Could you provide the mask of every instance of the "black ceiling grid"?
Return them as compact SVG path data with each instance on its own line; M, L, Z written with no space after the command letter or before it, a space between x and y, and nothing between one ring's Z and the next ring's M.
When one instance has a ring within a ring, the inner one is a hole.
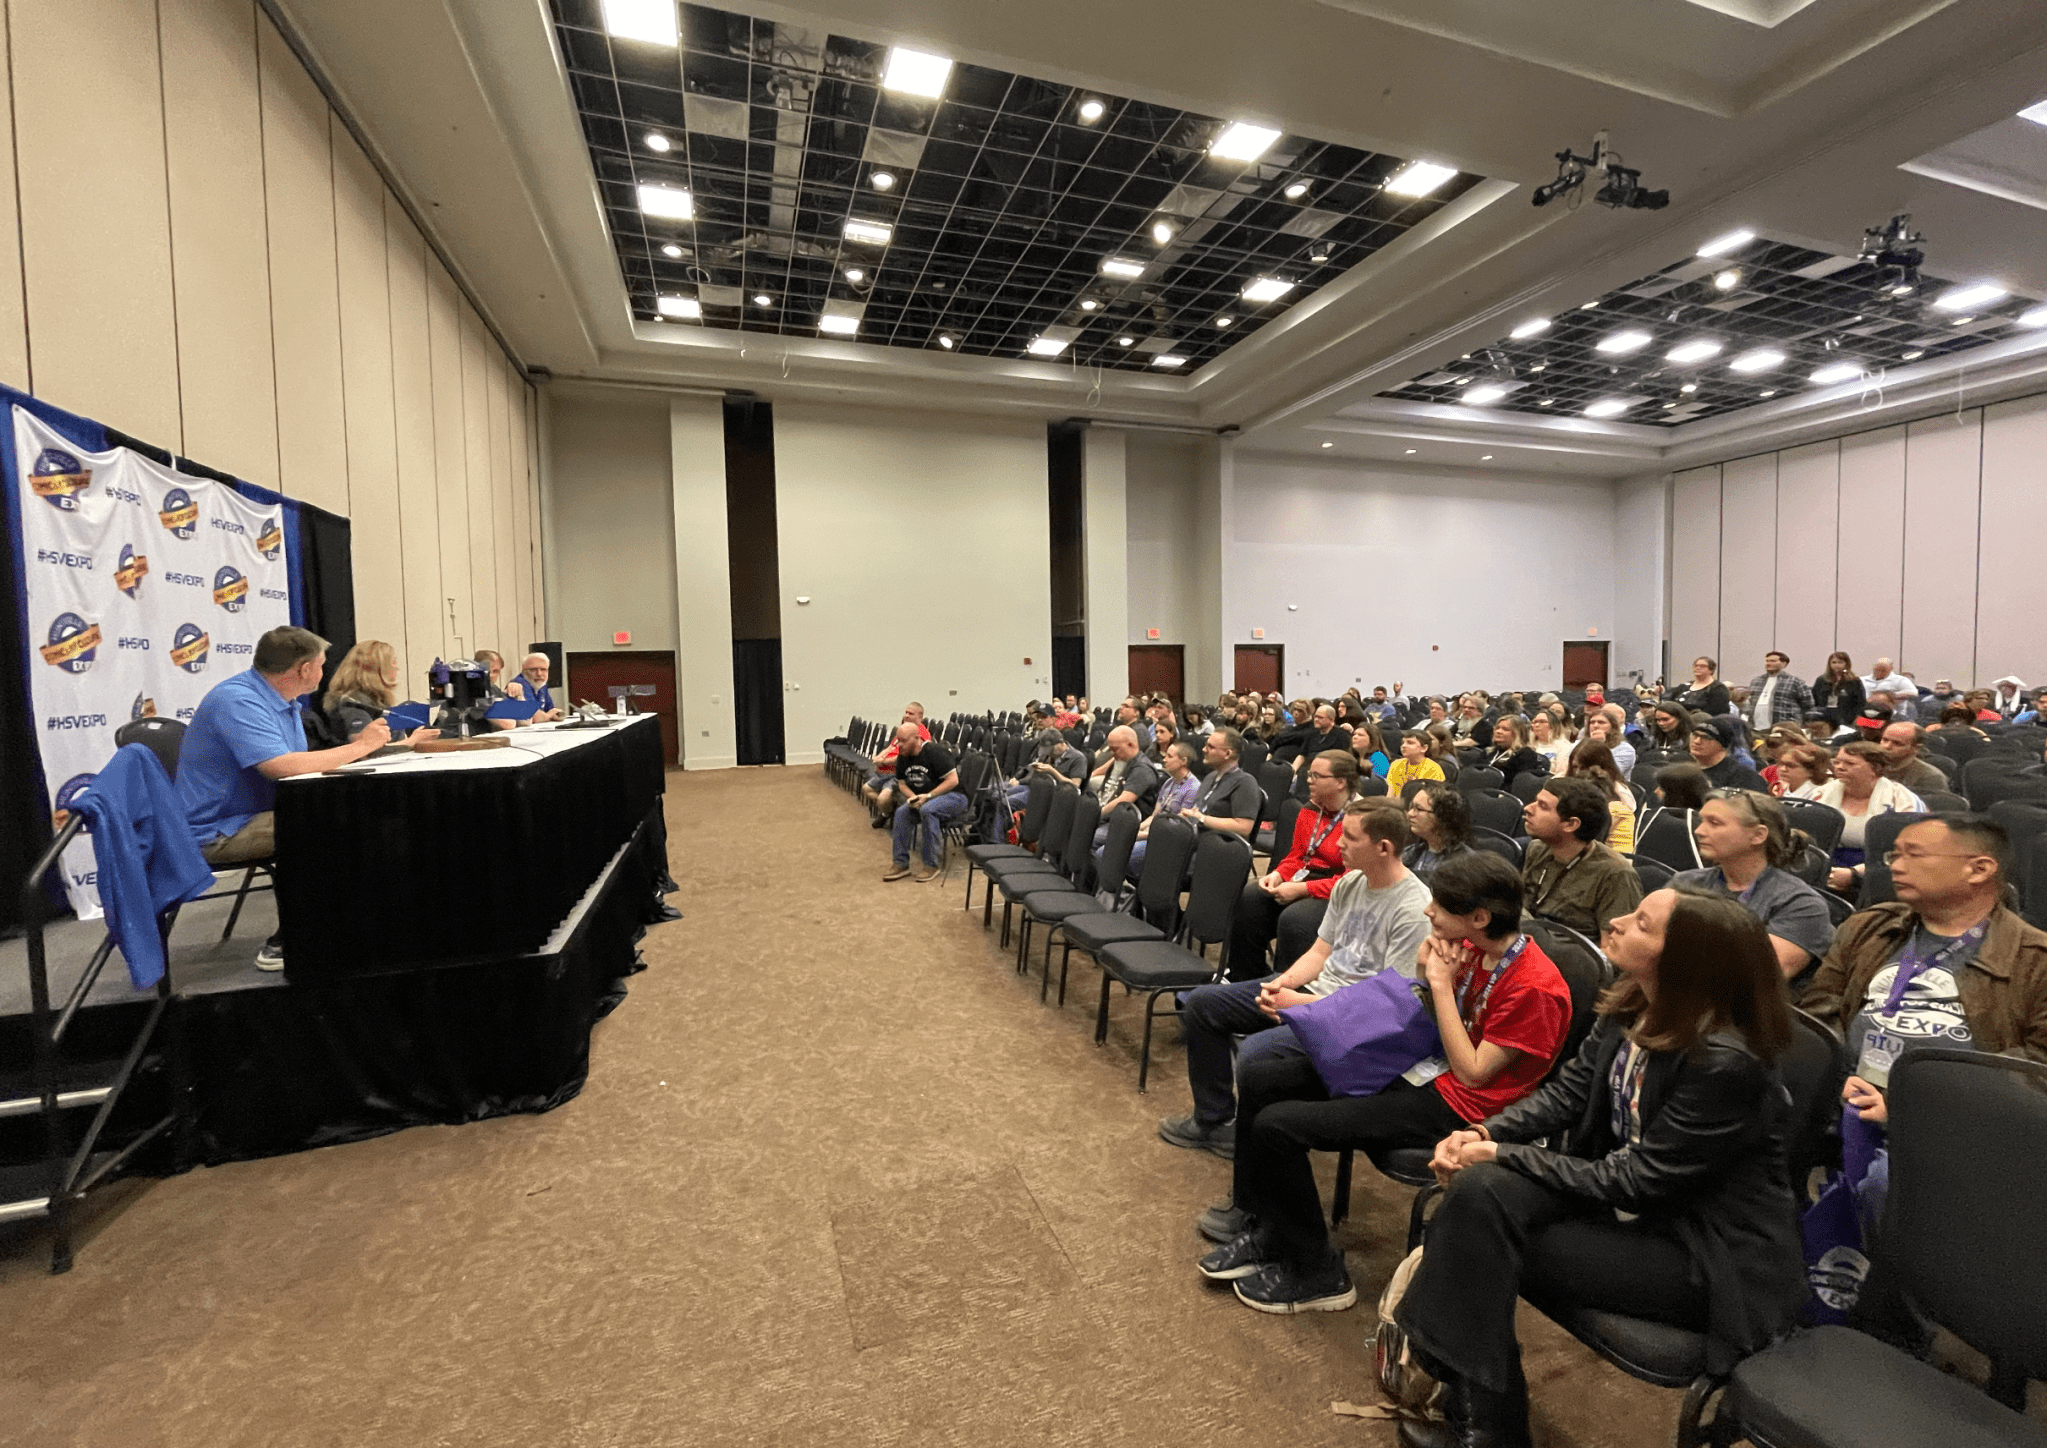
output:
M1616 422L1671 426L1735 411L1823 385L1810 379L1823 368L1855 365L1864 386L1879 387L1886 371L1988 345L2014 335L2017 318L2038 304L2012 295L1974 309L1944 310L1935 304L1957 284L1924 273L1908 292L1901 278L1857 260L1760 237L1715 256L1689 258L1550 319L1550 328L1523 340L1503 339L1379 396L1451 404L1487 385L1508 387L1505 395L1472 411L1500 411L1541 416L1575 416L1603 398L1630 401ZM1599 341L1626 331L1647 332L1652 341L1623 357L1598 352ZM1786 361L1766 371L1742 373L1730 366L1739 356L1768 348L1784 353ZM1719 353L1692 364L1671 362L1666 354L1692 340L1718 342Z
M826 300L862 305L858 341L1016 358L1047 328L1073 328L1067 361L1143 371L1165 350L1193 371L1454 200L1481 178L1460 172L1424 199L1389 196L1382 183L1407 163L1398 158L1285 134L1254 164L1217 162L1207 151L1227 121L956 62L937 101L881 90L888 47L693 5L681 5L681 51L606 36L597 0L551 0L561 49L635 318L656 321L659 295L697 296L709 327L813 338ZM688 188L696 217L689 223L642 215L635 188L646 182ZM1296 284L1282 300L1258 306L1242 299L1243 287L1262 275ZM886 247L848 242L841 233L849 218L892 227ZM1115 255L1147 265L1136 281L1104 276L1100 264ZM1106 108L1091 125L1077 111L1090 98ZM897 177L888 192L870 184L881 168ZM651 131L671 141L665 155L644 144ZM1162 247L1151 234L1162 220L1173 233Z

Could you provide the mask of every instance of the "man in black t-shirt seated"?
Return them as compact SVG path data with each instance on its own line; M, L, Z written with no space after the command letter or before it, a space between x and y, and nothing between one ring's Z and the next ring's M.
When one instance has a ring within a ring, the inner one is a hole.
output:
M896 729L895 786L898 798L893 814L892 865L882 879L893 882L911 875L910 858L912 838L921 823L923 831L922 864L914 876L920 883L936 878L943 845L943 825L964 813L969 802L959 789L957 763L942 743L921 738L916 725L907 722Z
M1743 766L1731 751L1738 738L1741 727L1740 722L1728 716L1716 716L1693 724L1690 732L1689 749L1693 762L1701 768L1715 788L1737 788L1769 793L1768 785L1757 772Z

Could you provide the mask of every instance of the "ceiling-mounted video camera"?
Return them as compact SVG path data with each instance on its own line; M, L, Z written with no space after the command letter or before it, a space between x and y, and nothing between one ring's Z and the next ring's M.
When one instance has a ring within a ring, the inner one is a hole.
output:
M1911 213L1893 215L1883 227L1866 229L1859 258L1862 262L1877 267L1881 273L1880 284L1916 288L1919 282L1919 268L1925 263L1924 236L1910 230Z
M1660 210L1669 204L1669 190L1648 190L1640 184L1640 169L1623 166L1619 156L1610 149L1608 132L1602 131L1595 136L1591 154L1582 157L1568 148L1557 153L1558 173L1553 181L1537 188L1532 195L1532 205L1539 207L1579 192L1591 172L1603 172L1605 180L1592 199L1598 204L1614 209L1637 209Z

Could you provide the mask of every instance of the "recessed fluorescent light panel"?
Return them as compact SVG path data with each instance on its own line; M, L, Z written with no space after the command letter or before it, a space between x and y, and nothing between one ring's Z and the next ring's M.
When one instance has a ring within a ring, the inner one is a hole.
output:
M1600 419L1616 417L1625 412L1634 405L1632 400L1618 398L1605 398L1593 402L1584 409L1584 416Z
M1653 340L1653 336L1645 331L1631 329L1609 334L1595 344L1595 350L1600 353L1616 356L1626 356L1647 347Z
M1722 256L1746 246L1756 239L1756 233L1748 229L1740 229L1716 238L1698 249L1697 255L1702 258L1712 258Z
M2047 101L2042 101L2017 113L2020 118L2047 127Z
M684 319L698 319L702 316L701 304L698 298L669 295L662 295L657 298L657 312L664 317Z
M1549 330L1552 324L1548 318L1532 318L1517 325L1510 333L1510 337L1515 340L1525 340Z
M820 317L818 326L822 331L836 335L853 335L857 333L859 324L857 317L833 315L826 314Z
M1178 368L1185 365L1187 358L1180 355L1169 353L1161 353L1152 358L1152 365L1169 368Z
M1495 384L1484 384L1470 388L1461 394L1459 400L1468 405L1481 406L1496 402L1507 395L1509 388Z
M855 242L877 245L888 245L894 233L891 226L877 222L849 219L843 225L842 234L845 240Z
M882 82L883 89L896 93L934 99L942 97L953 63L950 59L901 47L894 47L889 52Z
M1099 267L1103 274L1116 277L1130 279L1142 276L1146 266L1141 262L1119 257L1111 257L1103 260Z
M1975 283L1950 290L1937 298L1933 304L1937 310L1952 312L1964 312L1982 307L2003 299L2008 294L2004 288L1988 283Z
M2021 328L2033 329L2047 326L2047 305L2033 307L2015 319L2015 325Z
M1681 365L1691 365L1711 359L1723 352L1723 344L1716 340L1697 339L1679 344L1664 355L1666 361Z
M1387 194L1411 198L1427 197L1458 173L1455 168L1424 161L1413 161L1388 179L1385 188Z
M1747 375L1773 370L1783 365L1786 360L1786 354L1773 348L1762 348L1747 352L1736 358L1729 364L1730 370Z
M676 0L602 0L602 17L606 32L615 39L633 40L674 48L679 42Z
M1277 300L1295 288L1296 283L1271 277L1258 277L1244 288L1242 295L1246 301L1260 304Z
M640 210L647 215L671 219L692 220L694 213L692 193L688 190L660 184L644 184L637 185L637 197Z
M1255 162L1277 141L1281 133L1275 130L1236 121L1227 126L1210 146L1210 155L1219 160L1245 162Z
M1068 340L1041 336L1029 342L1026 349L1029 355L1037 357L1056 358L1066 351L1070 344Z
M1863 370L1859 363L1841 362L1827 365L1814 371L1809 379L1812 383L1824 386L1837 384L1859 378Z

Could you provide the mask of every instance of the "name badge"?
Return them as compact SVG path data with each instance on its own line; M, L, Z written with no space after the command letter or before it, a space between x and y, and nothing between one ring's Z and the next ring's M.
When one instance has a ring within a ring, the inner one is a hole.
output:
M1447 1059L1440 1056L1423 1061L1402 1074L1402 1079L1412 1086L1424 1086L1449 1070Z
M1906 1042L1903 1038L1879 1028L1866 1029L1856 1074L1880 1089L1887 1088L1888 1075L1906 1048Z

